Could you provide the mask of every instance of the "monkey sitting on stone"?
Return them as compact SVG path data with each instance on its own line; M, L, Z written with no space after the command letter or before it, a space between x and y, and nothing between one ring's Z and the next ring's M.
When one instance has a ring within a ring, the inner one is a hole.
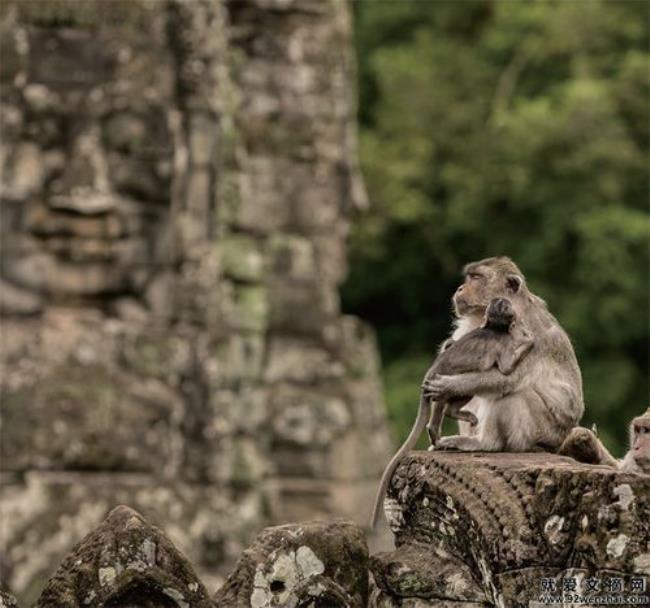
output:
M375 525L388 483L397 465L404 455L414 447L426 424L432 447L438 440L442 423L445 415L476 425L478 421L474 414L460 409L471 400L472 395L454 397L448 400L439 400L432 406L428 388L429 384L437 374L458 374L472 372L483 372L495 368L504 375L510 374L533 347L534 340L531 334L517 321L515 312L510 300L504 297L497 297L490 302L486 309L483 324L455 341L447 340L443 345L438 356L427 372L423 381L417 418L408 437L385 469L380 482L371 518L371 527Z
M496 297L506 297L511 301L519 322L535 337L535 347L509 375L503 374L495 366L487 371L452 374L437 374L426 387L434 401L447 401L460 396L474 396L463 409L474 414L479 422L474 426L460 421L460 434L439 438L438 447L466 451L500 451L519 452L544 450L555 452L579 421L584 411L580 370L569 338L542 300L528 289L523 275L510 258L499 256L468 264L464 269L465 279L454 295L453 302L457 320L452 338L456 340L482 325L486 307Z
M591 464L598 464L612 467L626 473L650 474L650 407L644 414L633 419L629 426L630 448L623 460L616 460L598 438L594 431L581 427L577 427L573 429L558 450L558 454L571 457L580 462Z

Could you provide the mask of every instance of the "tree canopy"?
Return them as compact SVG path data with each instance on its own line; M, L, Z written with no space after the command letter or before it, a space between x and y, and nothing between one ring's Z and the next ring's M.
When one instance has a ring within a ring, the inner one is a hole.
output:
M601 436L616 454L622 454L627 420L648 408L649 250L648 142L650 129L649 5L644 2L591 0L587 2L485 0L390 1L362 0L355 3L360 102L361 158L372 207L356 224L351 241L351 269L344 291L344 307L372 323L378 331L385 370L387 402L400 435L414 420L420 380L440 341L450 332L450 300L465 262L492 255L508 255L522 268L532 291L543 297L572 338L583 373L586 409L583 425L597 422Z

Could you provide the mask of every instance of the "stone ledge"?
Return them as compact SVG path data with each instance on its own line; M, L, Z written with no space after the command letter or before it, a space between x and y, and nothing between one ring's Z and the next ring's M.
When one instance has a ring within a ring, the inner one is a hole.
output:
M547 454L503 454L436 452L415 452L404 459L392 479L386 503L389 521L396 536L396 551L376 555L371 563L374 579L384 596L391 598L421 597L462 602L485 598L489 605L504 606L526 605L538 596L541 577L561 578L570 572L573 577L616 576L628 581L632 576L650 576L650 476L623 474L606 467L580 464L568 458ZM437 578L441 568L459 573L456 588ZM396 571L407 575L394 576Z

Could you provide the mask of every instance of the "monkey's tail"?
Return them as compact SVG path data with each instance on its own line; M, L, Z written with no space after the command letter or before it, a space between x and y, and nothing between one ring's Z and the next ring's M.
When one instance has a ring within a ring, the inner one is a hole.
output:
M428 422L430 416L431 402L422 395L417 417L408 436L399 449L389 462L384 471L380 481L375 499L370 522L370 527L374 528L378 519L379 515L388 486L390 480L401 459L414 447Z

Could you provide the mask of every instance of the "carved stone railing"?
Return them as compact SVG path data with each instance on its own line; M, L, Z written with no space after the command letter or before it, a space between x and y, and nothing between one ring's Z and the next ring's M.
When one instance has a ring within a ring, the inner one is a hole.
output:
M642 579L650 574L650 476L622 474L605 467L579 464L571 459L545 454L467 454L438 452L413 454L404 460L394 475L388 493L387 514L396 538L397 550L372 557L371 568L377 587L372 595L375 606L402 606L397 601L417 597L439 607L441 601L466 602L466 606L484 605L509 607L526 605L555 590L591 595L604 594L608 589L616 595L642 593Z

